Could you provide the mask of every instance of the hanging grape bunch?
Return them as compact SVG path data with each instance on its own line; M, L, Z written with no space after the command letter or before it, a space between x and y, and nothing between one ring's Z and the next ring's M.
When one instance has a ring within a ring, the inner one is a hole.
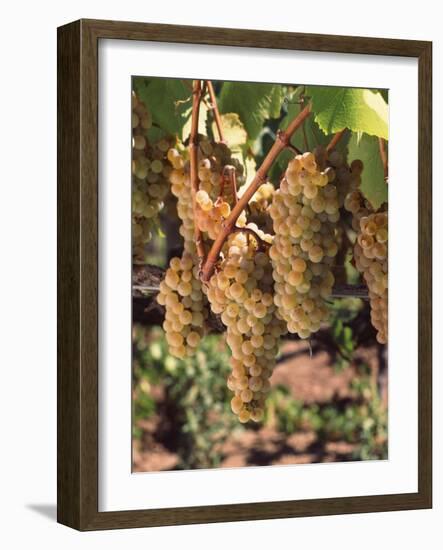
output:
M234 392L230 407L242 423L252 420L257 422L263 418L265 398L270 389L269 379L275 365L280 338L286 332L284 324L277 315L273 299L273 288L272 267L265 246L272 241L272 237L263 233L252 223L245 227L255 233L252 237L251 233L240 231L229 236L225 244L222 260L217 268L217 272L210 279L206 293L213 312L221 315L221 319L226 328L226 341L232 352L231 362L232 372L227 381L229 389Z
M352 213L352 227L358 236L354 245L353 255L356 269L363 275L364 280L368 287L371 312L371 322L377 332L377 341L382 344L387 344L388 338L388 215L387 211L374 212L369 202L365 198L357 186L351 189L345 199L344 205L345 209ZM363 168L360 161L353 161L351 167L358 176Z
M165 321L163 326L170 346L171 354L177 357L193 354L205 331L204 323L208 316L208 308L199 277L199 260L197 254L195 238L195 222L199 223L200 229L214 239L224 218L230 214L230 206L234 200L233 190L227 185L222 186L225 166L230 166L239 171L239 180L241 176L239 168L227 163L232 162L229 149L221 144L212 144L205 138L201 137L199 141L198 167L199 187L197 198L198 209L194 217L189 162L186 149L171 148L167 153L167 157L172 167L169 177L172 193L177 199L177 210L181 223L180 232L184 242L184 254L182 258L171 259L165 278L161 285L157 301L166 308ZM207 192L209 191L212 197L219 197L215 205Z
M368 287L371 311L371 321L377 332L377 341L382 344L386 344L388 340L388 217L387 212L376 212L360 218L360 229L358 233L357 241L354 246L354 256L356 268L361 272Z
M180 358L194 354L199 343L205 332L205 321L208 316L208 305L202 290L202 284L199 277L199 261L196 248L191 181L183 155L178 149L173 148L168 151L167 156L172 167L169 177L172 193L177 199L177 212L181 222L180 233L183 238L184 250L181 258L175 257L171 259L163 281L161 282L157 302L165 308L165 320L163 325L170 348L171 355Z
M166 154L172 143L172 138L164 138L152 144L146 136L146 131L152 126L152 120L148 109L133 91L132 96L132 216L133 254L134 263L145 263L145 247L152 238L152 232L158 223L158 215L163 206L163 201L169 191L168 178L172 168L166 158Z
M338 195L335 183L335 171L330 168L320 171L313 153L298 155L290 161L279 189L274 196L270 212L273 221L275 236L270 252L273 265L274 286L275 294L274 300L280 315L286 322L289 333L296 333L302 338L307 338L319 329L322 322L328 319L328 310L325 301L331 294L334 279L331 267L338 250L336 239L337 223L340 217Z
M200 148L198 172L198 190L196 194L196 222L203 233L211 240L215 240L220 231L223 219L227 219L236 200L236 185L240 185L243 181L243 168L236 159L232 158L231 152L227 146L221 143L211 143L203 138L200 142ZM246 216L243 212L237 222L238 226L246 224ZM232 172L236 183L234 188L230 176Z
M242 423L250 420L259 421L263 416L265 396L270 387L268 380L272 372L278 350L279 339L284 330L284 325L275 315L272 293L273 279L269 257L265 252L256 250L265 243L270 244L272 239L270 235L266 235L254 224L246 224L246 215L243 211L236 224L237 229L244 228L245 233L233 233L228 239L224 247L224 257L217 267L217 273L211 277L208 288L203 287L214 314L221 315L221 319L226 328L226 337L233 354L231 361L233 370L227 385L234 393L232 408ZM167 155L173 166L171 174L172 192L179 198L178 210L187 221L187 230L182 232L185 242L185 249L192 253L197 264L194 235L194 222L198 223L206 241L214 240L220 232L222 221L228 217L236 200L236 183L242 183L242 171L226 146L222 144L215 144L200 136L198 162L198 190L196 194L197 209L193 218L192 199L189 163L185 158L185 153L172 148ZM172 337L179 345L183 345L182 340L175 333ZM171 277L171 265L165 279L166 284ZM232 185L232 172L235 172L235 185ZM178 284L178 278L174 277L173 283ZM159 298L167 304L167 298ZM173 345L172 354L177 352ZM187 199L183 202L183 193ZM186 353L183 348L179 353Z
M165 319L163 324L171 355L178 358L193 355L204 333L204 323L208 313L198 274L198 268L195 264L195 256L185 251L181 258L175 257L171 259L164 279L160 284L160 290L157 296L157 301L160 305L165 306Z

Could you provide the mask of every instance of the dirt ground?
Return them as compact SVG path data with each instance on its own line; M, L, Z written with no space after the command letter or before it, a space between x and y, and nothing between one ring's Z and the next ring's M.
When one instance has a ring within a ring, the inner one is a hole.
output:
M233 433L222 446L224 458L219 467L233 467L321 462L352 461L356 445L344 441L324 442L319 441L314 431L302 430L288 436L271 427L263 427L257 430L249 430L239 433ZM293 396L307 404L324 404L352 397L350 383L354 374L351 366L337 373L330 364L330 356L325 352L320 351L310 357L308 344L298 341L289 341L284 344L281 360L276 367L271 380L271 385L285 385ZM133 453L133 471L149 471L168 470L176 468L179 461L178 456L167 449L155 438L156 430L161 419L155 416L138 424L144 431L141 440L134 442ZM378 362L377 356L374 350L362 350L357 353L358 357L371 365Z

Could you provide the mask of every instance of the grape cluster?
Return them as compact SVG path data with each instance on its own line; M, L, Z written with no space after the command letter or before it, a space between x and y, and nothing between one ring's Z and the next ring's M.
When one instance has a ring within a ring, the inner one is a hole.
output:
M270 244L272 237L263 233L253 224L248 224L247 228L258 236L257 238L249 233L237 232L229 236L224 248L224 254L217 271L211 278L206 293L213 312L221 315L221 319L226 328L226 340L232 352L231 362L232 372L227 381L228 388L234 392L230 407L242 423L252 420L258 422L263 418L265 398L270 389L269 379L276 361L280 336L285 332L285 326L276 313L276 308L273 302L273 287L272 268L268 254L259 247L258 242Z
M388 337L388 217L387 212L378 212L359 218L360 228L354 248L354 256L356 268L361 272L368 287L371 311L371 321L377 332L377 341L382 344L386 344Z
M227 176L227 169L235 170L237 183L241 184L244 180L243 175L243 169L237 159L233 158L229 149L225 144L211 142L204 136L199 136L198 171L199 187L196 197L196 206L195 217L191 217L192 225L196 223L207 239L215 240L221 228L222 221L228 217L236 200L235 191L229 183ZM167 154L173 168L170 178L173 194L175 184L181 184L185 179L190 187L189 171L190 167L186 152L173 148ZM246 214L243 212L237 221L237 226L244 226L246 222ZM192 210L192 201L188 205Z
M355 159L351 164L351 169L352 173L355 177L353 181L354 184L350 186L344 200L344 208L352 214L352 227L355 232L359 232L360 228L360 220L361 218L370 214L372 210L370 203L365 199L359 188L361 181L361 173L363 169L363 165L361 161Z
M340 151L334 150L327 152L323 146L318 146L314 149L314 153L318 169L321 171L326 171L331 182L332 180L337 189L337 197L341 208L344 204L346 198L352 191L357 190L361 183L361 175L363 168L363 164L361 160L357 159L353 161L350 166L346 161L345 156Z
M177 199L177 210L178 216L181 221L180 232L184 242L184 250L193 256L197 255L194 236L194 221L191 182L188 170L185 170L185 161L182 152L176 148L172 148L167 152L167 157L172 167L169 177L172 193Z
M146 136L146 132L151 126L152 122L150 114L145 104L132 92L132 220L133 254L135 263L145 263L145 246L151 239L153 229L158 219L158 214L163 207L163 201L169 191L168 179L172 168L166 158L166 154L172 143L172 138L164 138L152 144Z
M275 186L270 182L265 182L260 186L251 198L248 204L248 220L256 224L268 233L272 233L272 221L269 215L269 207L272 202L272 199L275 192ZM241 196L248 186L243 186L239 191L239 196Z
M362 275L368 287L371 312L371 321L377 332L377 341L382 344L386 344L388 337L388 215L386 211L374 213L371 204L366 200L359 189L360 177L363 167L361 161L355 160L351 163L351 170L357 175L356 184L349 189L344 201L344 206L352 215L352 227L357 234L357 238L354 247L354 255L355 266Z
M175 147L167 150L167 160L171 167L168 175L172 193L177 199L177 212L181 221L180 232L184 242L184 252L182 258L172 258L160 287L157 301L166 308L165 320L163 325L172 356L181 357L192 354L204 333L204 326L209 310L206 298L202 291L202 286L199 276L199 261L197 255L195 240L195 223L202 225L199 229L206 231L208 238L214 238L221 225L221 220L230 214L230 206L227 201L233 201L233 190L221 183L224 168L228 162L232 164L235 159L231 159L229 150L224 144L213 144L204 137L200 137L198 154L199 166L198 172L200 189L196 196L198 208L194 216L189 162L186 151ZM219 198L214 201L208 195L217 196L223 191L224 199ZM238 173L241 179L241 170L237 166Z
M195 220L200 230L207 234L210 239L215 240L221 229L222 221L228 217L231 211L231 208L228 202L220 197L213 202L206 190L200 189L196 195L196 200L197 208L195 214Z
M166 311L163 326L171 355L181 358L194 353L204 333L204 323L207 316L207 311L198 274L198 268L195 264L195 258L190 253L185 251L181 258L175 257L171 260L164 279L160 284L160 291L156 298L159 304L165 306Z
M274 287L275 293L274 300L280 315L287 323L287 328L290 333L297 333L300 338L307 338L319 329L322 322L328 318L328 311L325 301L331 294L334 278L331 268L338 250L336 235L337 223L340 217L339 209L340 205L336 184L336 171L330 167L320 170L313 152L297 156L289 162L285 175L273 198L272 204L269 210L273 221L275 236L270 252L273 267Z
M356 232L358 232L360 228L360 219L365 216L369 215L371 211L370 205L366 202L360 190L356 189L351 191L346 197L344 203L344 208L348 211L352 213L352 229Z
M222 143L214 143L208 140L206 136L200 136L199 141L199 166L198 170L199 184L199 189L207 192L210 197L214 200L218 197L223 197L228 204L233 205L235 199L234 194L234 190L227 182L225 176L227 167L232 168L236 173L237 187L244 183L243 167L239 161L233 157L231 151L228 146Z
M163 281L160 285L160 291L156 298L159 304L165 306L165 320L163 324L171 355L180 358L194 353L204 333L206 320L209 312L207 301L202 291L202 286L199 276L199 266L194 235L194 222L191 183L188 171L185 170L185 162L183 156L178 150L173 148L168 151L167 156L172 168L169 178L173 195L177 198L177 210L181 223L180 230L184 243L184 251L181 258L175 257L171 259Z

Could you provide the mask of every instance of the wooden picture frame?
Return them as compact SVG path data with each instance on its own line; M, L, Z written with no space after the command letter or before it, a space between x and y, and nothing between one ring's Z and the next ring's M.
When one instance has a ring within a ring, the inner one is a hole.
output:
M432 264L431 178L432 162L432 46L431 42L230 29L91 20L80 20L58 28L58 522L80 530L89 530L248 520L429 508L432 504L431 332ZM116 39L295 50L411 57L418 59L419 111L419 318L418 435L418 493L304 500L111 512L98 511L98 206L98 41L102 39Z

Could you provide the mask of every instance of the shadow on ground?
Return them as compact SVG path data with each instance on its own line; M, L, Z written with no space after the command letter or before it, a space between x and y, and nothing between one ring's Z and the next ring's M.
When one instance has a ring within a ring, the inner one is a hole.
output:
M57 516L57 508L55 504L26 504L26 508L35 512L46 518L56 522Z

